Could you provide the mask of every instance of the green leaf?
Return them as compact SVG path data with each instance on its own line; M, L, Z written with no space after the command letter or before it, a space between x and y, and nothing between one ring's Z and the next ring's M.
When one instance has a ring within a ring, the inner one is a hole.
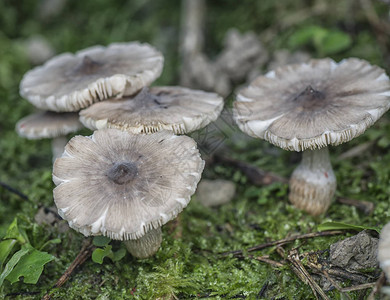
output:
M58 239L52 239L43 244L39 249L40 250L44 249L47 245L52 244L57 244L61 243L61 239L57 238Z
M24 232L21 231L18 226L17 219L18 218L14 218L13 222L10 225L7 230L7 232L3 239L14 239L18 240L19 243L24 244L28 241L28 240Z
M325 223L318 225L317 229L320 231L335 230L350 230L361 231L366 229L371 230L378 231L376 232L380 233L380 229L376 227L372 227L356 225L348 224L340 222L325 222Z
M29 252L29 249L25 248L22 248L22 249L15 253L8 262L5 267L3 271L0 275L0 287L1 287L5 278L11 273L15 266L20 260L21 258Z
M318 50L324 55L328 55L332 54L337 53L346 49L351 45L352 41L349 35L341 31L329 31L323 38L320 43L319 48Z
M315 42L314 40L321 40L326 34L326 29L313 25L315 26L307 26L300 29L299 29L292 34L289 39L289 43L290 47L294 49Z
M111 257L110 258L115 262L120 260L126 255L127 251L125 248L120 248L122 249L117 250L119 251L113 252L113 256Z
M97 263L102 264L103 262L104 257L108 256L112 254L112 250L111 252L112 247L111 245L107 245L102 249L103 248L98 248L93 251L92 256L92 260Z
M6 278L8 280L12 283L17 282L22 275L24 283L36 284L40 276L43 271L43 268L45 264L51 261L56 257L46 252L42 252L35 249L31 247L26 250L30 252L26 255L24 255L13 269Z
M95 236L93 239L93 245L100 247L103 247L109 244L111 240L110 238L103 236Z
M17 241L14 239L9 239L0 242L0 272L2 267L2 266L9 254L12 250Z

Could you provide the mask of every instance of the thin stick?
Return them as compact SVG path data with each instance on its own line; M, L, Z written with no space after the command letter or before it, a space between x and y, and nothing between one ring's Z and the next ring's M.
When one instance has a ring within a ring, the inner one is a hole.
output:
M352 199L342 197L338 197L337 200L339 203L351 206L353 206L362 211L367 215L369 215L373 212L375 207L374 203L367 201Z
M376 282L372 282L372 283L361 284L359 285L343 288L340 290L343 292L348 292L360 290L371 288L373 288L376 284Z
M245 251L248 252L257 251L266 248L292 242L296 240L312 238L319 237L331 236L343 234L346 232L344 231L334 230L332 231L327 231L317 232L293 236L279 240L257 245L246 249ZM220 254L223 256L227 256L231 254L235 255L234 256L243 254L244 250L236 250L234 251L230 251L222 253Z
M374 287L367 299L368 300L374 300L375 298L375 296L381 288L386 282L386 277L384 272L382 272L379 278L376 282Z
M30 201L31 201L28 197L28 196L14 188L5 183L0 181L0 186L4 187L6 189L12 193L16 194L16 195L25 200Z
M216 154L213 158L214 161L229 165L235 167L244 173L244 175L248 178L250 182L258 186L269 185L276 182L288 183L288 179L273 173L265 171L250 164L243 161L238 160ZM336 201L342 204L353 206L361 210L366 214L371 214L374 209L374 204L371 202L360 200L346 198L342 197L338 197Z
M281 262L269 259L269 257L268 255L264 256L258 256L248 255L249 258L257 260L268 264L275 267L281 267L285 266L285 264Z
M351 297L347 294L346 293L335 280L333 280L326 270L323 270L322 272L324 275L338 291L344 295L347 299L351 300Z
M298 251L294 248L289 254L287 258L292 264L292 269L296 274L304 283L309 285L311 288L316 298L318 299L317 294L318 293L322 298L326 300L330 300L325 293L321 288L315 281L305 268L299 258Z
M91 245L91 240L89 239L83 244L82 248L74 260L71 264L65 271L62 276L61 276L53 287L53 288L57 288L60 287L65 284L70 277L73 272L76 268L78 266L84 263L90 256L92 252L95 248L95 246ZM51 298L50 293L50 289L44 296L41 300L48 300Z
M367 282L368 278L366 276L359 274L355 274L351 273L339 268L333 268L327 270L328 274L332 276L337 277L344 279L350 280L354 282L363 283ZM315 273L319 274L323 274L321 269L317 267L316 268L313 264L309 264L309 266L312 270Z
M288 183L287 179L271 172L267 172L252 165L248 163L238 160L226 157L219 155L215 155L214 158L217 162L220 162L226 164L231 165L237 168L243 172L246 176L253 184L262 186L271 184L277 182Z

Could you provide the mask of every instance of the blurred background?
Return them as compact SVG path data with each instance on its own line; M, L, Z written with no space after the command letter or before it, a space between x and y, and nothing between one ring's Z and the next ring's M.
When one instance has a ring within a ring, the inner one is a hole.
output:
M250 246L268 239L282 238L291 231L308 232L324 220L338 220L370 226L381 226L389 219L390 128L388 114L363 136L332 151L332 159L339 184L339 195L372 201L376 204L375 212L368 216L352 208L338 204L319 220L297 211L288 204L285 184L278 183L261 189L250 184L241 171L224 164L213 163L212 156L218 152L287 177L299 161L299 154L283 151L264 142L247 137L232 124L229 110L236 91L255 77L279 66L306 61L311 58L330 57L338 61L347 57L359 57L390 71L390 8L387 0L241 0L167 0L163 1L143 0L80 1L74 0L0 0L0 183L0 237L4 236L10 223L16 217L31 239L48 240L57 236L64 242L48 246L45 250L55 256L56 260L47 265L38 285L5 282L0 289L0 296L37 297L50 288L79 251L83 237L60 226L58 221L48 221L36 216L40 209L45 209L44 216L53 209L51 171L52 166L50 140L29 141L17 136L14 128L18 120L34 111L33 106L19 96L19 83L24 73L60 53L77 51L93 45L107 45L114 42L139 41L149 43L162 52L165 58L163 74L153 85L181 85L217 92L226 98L226 110L216 125L193 135L198 141L208 163L204 176L211 179L222 178L233 182L237 189L234 201L221 209L204 208L199 204L192 204L184 214L179 237L166 229L163 250L154 258L139 263L127 255L122 265L108 260L102 265L91 262L69 283L55 294L60 299L156 299L178 299L220 297L255 298L267 282L266 290L258 298L306 298L312 296L310 288L299 282L289 270L282 271L257 262L233 259L219 260L212 254ZM304 250L325 249L334 239L305 244ZM356 150L345 161L338 160L337 156L352 149ZM26 195L28 200L11 192L10 188ZM87 129L80 134L91 134Z

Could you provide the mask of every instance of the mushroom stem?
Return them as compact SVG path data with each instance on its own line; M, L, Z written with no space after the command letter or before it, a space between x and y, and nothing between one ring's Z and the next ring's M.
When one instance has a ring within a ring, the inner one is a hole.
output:
M299 166L294 171L290 179L290 187L289 200L297 207L304 210L312 215L318 215L325 212L331 203L336 189L336 179L330 162L328 148L325 147L317 150L307 150L303 152L302 160Z
M64 150L65 147L68 141L67 137L65 136L58 136L60 137L53 138L51 143L52 147L52 151L53 159L52 157L53 162L63 154Z
M153 229L148 232L140 238L135 240L128 240L124 241L125 245L127 249L134 257L142 259L150 257L154 255L158 250L161 244L162 240L162 233L161 228L156 228L158 229Z

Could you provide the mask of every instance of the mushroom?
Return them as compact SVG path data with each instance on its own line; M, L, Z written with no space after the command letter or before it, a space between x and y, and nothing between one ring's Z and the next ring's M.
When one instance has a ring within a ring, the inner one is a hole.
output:
M25 74L20 84L20 94L28 100L35 106L43 110L58 111L77 111L94 103L112 97L118 97L135 94L145 86L154 81L161 73L163 65L163 55L150 45L136 42L128 43L114 43L107 47L95 46L80 51L75 54L65 53L52 58L42 66L34 68Z
M68 140L66 137L67 134L75 132L83 128L82 124L79 121L78 114L72 112L64 113L60 113L45 111L47 112L40 112L32 114L19 120L16 125L16 130L19 135L28 139L35 139L52 138L52 145L53 161L61 155Z
M145 258L154 254L160 246L162 235L160 227L175 217L187 206L201 176L204 166L194 140L186 136L177 136L170 132L165 131L150 135L138 135L115 129L96 130L91 137L77 136L69 141L62 156L55 161L53 169L53 181L57 186L54 190L54 200L60 215L69 222L69 226L87 236L94 235L104 235L116 240L124 240L127 248L131 254L139 258Z
M247 87L240 91L234 104L234 118L240 129L251 136L263 139L286 150L295 151L303 151L303 158L301 164L295 169L290 180L290 190L289 199L295 206L308 212L313 215L318 215L326 211L332 201L336 187L336 180L331 166L327 145L340 145L360 135L390 108L390 88L389 79L384 70L361 59L351 58L337 63L331 59L312 60L306 63L285 66L258 77Z
M115 128L129 131L136 134L141 133L153 133L162 130L170 130L177 134L187 133L204 127L211 122L216 120L221 112L224 104L223 98L214 93L209 93L198 90L193 90L181 87L152 87L151 89L145 88L134 97L127 97L123 99L106 101L95 104L85 109L80 112L80 120L86 127L92 130L106 128Z
M378 247L378 259L380 266L385 273L386 276L389 281L390 277L390 223L387 223L382 229L380 235L380 237Z

